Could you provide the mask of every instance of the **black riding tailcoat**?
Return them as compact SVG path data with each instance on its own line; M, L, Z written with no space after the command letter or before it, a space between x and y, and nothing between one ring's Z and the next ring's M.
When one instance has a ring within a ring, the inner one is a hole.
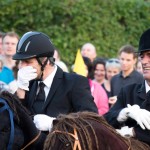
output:
M126 125L124 126L134 127L135 132L136 136L136 138L140 140L145 142L150 145L150 130L144 130L138 125L137 124L134 120L130 118L125 122L122 124L117 121L117 116L118 118L119 113L123 108L127 107L127 104L133 105L136 104L140 106L140 107L148 110L149 112L150 110L150 98L148 101L146 98L146 94L145 85L144 83L142 84L134 84L123 87L120 92L118 96L118 100L117 101L114 105L110 110L109 112L104 115L104 116L110 125L111 124L113 127L117 128L121 128L119 127Z
M41 106L42 110L42 113L48 115L52 117L57 117L60 113L65 114L67 114L71 112L85 111L89 111L96 112L97 114L97 109L90 91L90 87L88 81L88 79L82 76L72 73L73 74L64 72L58 67L51 86L50 92L49 92L46 100L43 106ZM29 90L26 94L25 99L25 104L28 109L33 113L34 113L33 106L36 95L37 88L38 86L38 82L36 81L32 81L29 86Z

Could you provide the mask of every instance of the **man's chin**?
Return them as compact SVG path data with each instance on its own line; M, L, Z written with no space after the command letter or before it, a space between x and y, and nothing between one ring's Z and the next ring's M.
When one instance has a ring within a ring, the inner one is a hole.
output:
M150 73L143 73L143 76L145 80L150 80Z

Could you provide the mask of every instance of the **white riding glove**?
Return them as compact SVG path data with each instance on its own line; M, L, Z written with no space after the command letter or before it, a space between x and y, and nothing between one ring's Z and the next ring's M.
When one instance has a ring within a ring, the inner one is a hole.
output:
M36 78L37 76L37 69L36 69L31 66L27 66L25 67L24 67L20 69L19 69L18 73L17 84L20 89L23 89L28 91L29 90L28 86L29 88L29 81L30 81Z
M34 116L34 120L33 121L35 125L39 130L44 131L51 131L53 120L57 118L50 117L46 115L42 114L39 114Z
M129 116L129 112L135 112L137 114L140 109L141 108L137 105L133 105L132 107L127 107L121 110L117 118L117 119L119 122L123 122L127 120ZM128 103L127 106L129 105ZM131 118L132 118L132 117L131 116Z
M132 106L128 104L129 105L127 105L129 109L128 116L136 121L137 121L137 122L144 131L145 129L145 128L149 130L150 130L150 112L144 109L139 109L138 107L138 109L133 106L135 105Z
M134 137L133 131L133 127L129 128L128 126L124 126L126 127L122 127L121 129L116 129L116 130L121 136L126 137Z

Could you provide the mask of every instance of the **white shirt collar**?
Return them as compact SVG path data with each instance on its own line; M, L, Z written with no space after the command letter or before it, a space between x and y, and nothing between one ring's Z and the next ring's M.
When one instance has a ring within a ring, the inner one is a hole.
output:
M51 85L53 81L54 76L55 76L57 70L57 66L55 64L54 66L54 70L53 71L43 82L50 90Z
M148 84L146 80L145 81L146 93L150 90L150 86Z

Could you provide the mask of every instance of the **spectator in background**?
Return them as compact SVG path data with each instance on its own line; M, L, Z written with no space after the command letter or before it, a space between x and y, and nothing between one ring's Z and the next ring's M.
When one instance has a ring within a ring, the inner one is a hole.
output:
M143 75L144 79L142 83L139 83L140 79L133 83L134 84L129 84L121 89L119 93L117 102L114 105L105 116L105 117L109 124L116 128L118 133L125 137L131 137L136 139L137 140L142 141L146 143L150 146L150 29L147 29L142 35L139 42L139 48L138 52L140 56L143 69ZM130 59L129 60L133 59L132 52L131 54L131 58L126 54Z
M140 62L140 58L139 57L136 65L136 69L139 73L143 74L143 70L141 60Z
M102 115L106 113L109 109L108 103L108 99L107 95L105 91L102 87L101 85L96 82L91 80L91 77L93 77L93 67L92 63L88 57L83 57L84 62L86 66L87 72L87 77L89 81L89 83L91 90L92 96L94 97L94 101L98 109L99 114Z
M15 65L15 60L12 59L12 57L15 53L16 51L16 47L19 39L19 35L18 37L17 33L13 32L8 32L3 36L2 40L2 44L3 54L2 58L4 63L4 66L10 68L8 69L12 69Z
M112 105L115 100L116 98L117 100L116 96L112 97L111 96L111 86L110 84L112 77L120 72L121 68L119 60L117 58L113 58L106 61L106 67L105 65L106 71L106 76L107 80L105 80L103 84L102 85L102 86L105 90L109 99L109 104Z
M121 72L118 74L112 77L111 84L111 96L117 96L119 93L121 88L126 85L136 83L142 83L143 81L143 77L140 73L135 70L135 65L137 60L137 56L136 51L134 47L130 45L126 45L122 47L121 47L119 51L119 58L121 66Z
M55 49L54 53L55 63L57 65L65 72L69 72L67 67L65 63L62 61L61 60L60 56L59 51Z
M94 45L90 43L86 43L82 46L81 51L81 55L85 57L88 57L91 61L92 63L94 60L97 56L96 49Z
M106 75L105 65L106 61L102 58L96 58L93 63L94 75L94 81L98 82L99 84L103 84L106 78L105 79Z
M4 33L2 32L0 32L0 55L4 54L3 53L2 46L2 39L4 35Z
M3 65L3 61L4 60L0 59L0 70L1 68L0 75L0 81L4 82L5 84L9 84L10 82L14 80L13 71L12 70L8 68Z
M19 61L17 61L16 60L15 65L12 69L13 70L14 80L12 81L8 84L10 93L14 94L17 90L18 89L17 80L17 75L19 68Z

